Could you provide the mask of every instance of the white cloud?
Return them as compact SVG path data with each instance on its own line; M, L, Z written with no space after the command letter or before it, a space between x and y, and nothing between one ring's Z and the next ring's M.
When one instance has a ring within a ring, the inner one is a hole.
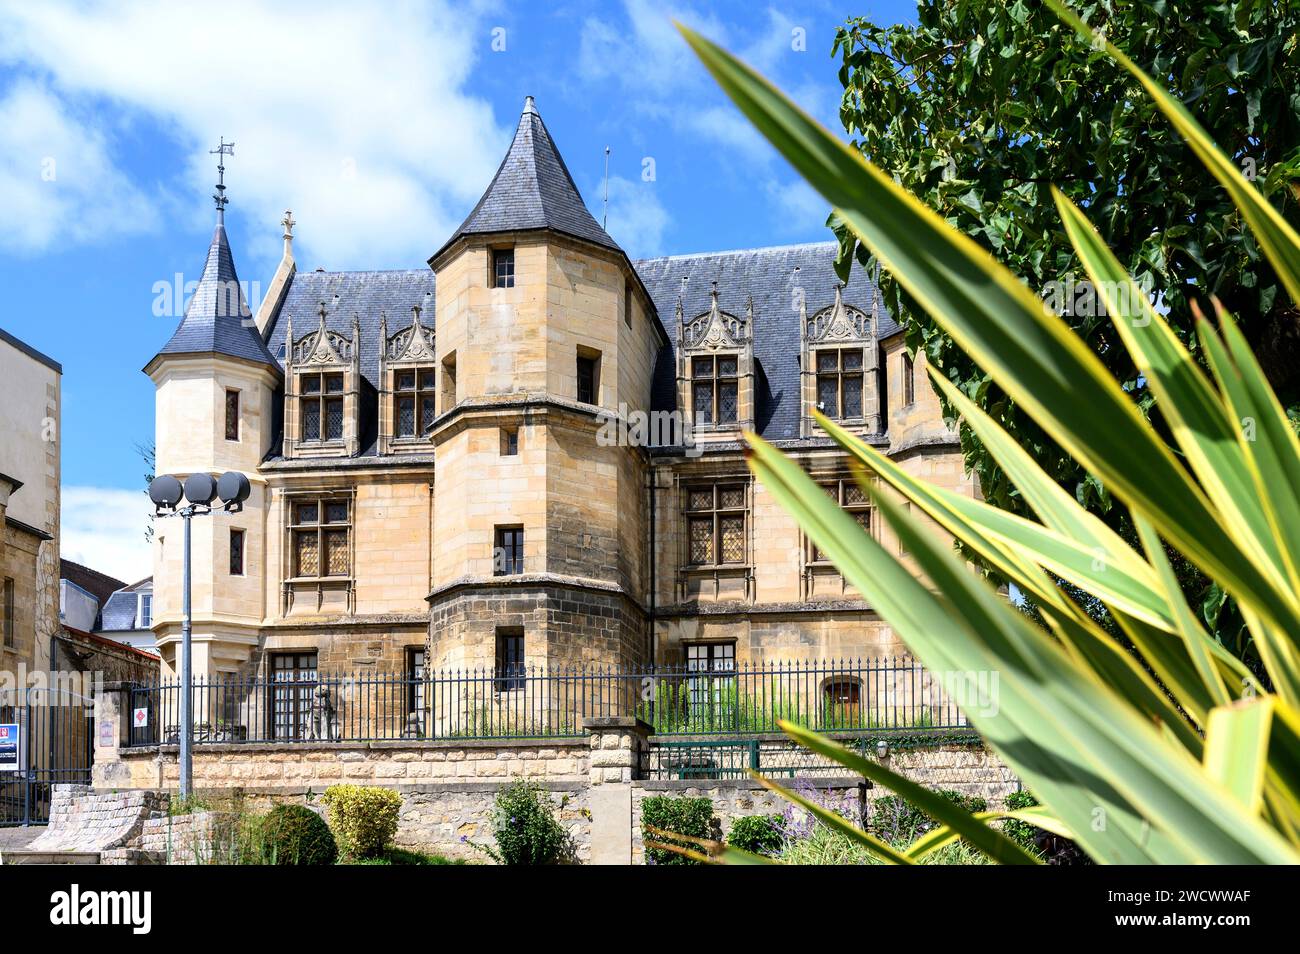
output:
M152 227L157 220L149 197L143 194L115 168L110 157L107 133L92 118L76 116L40 82L23 78L0 94L0 205L6 212L6 228L0 231L0 249L20 253L40 252L62 241L84 242Z
M151 575L153 571L151 546L144 537L152 508L144 491L82 486L67 486L62 489L60 556L131 583Z
M620 16L592 15L583 22L577 71L588 84L618 85L628 112L649 121L666 123L681 136L710 148L720 164L773 199L771 209L781 228L796 223L798 233L818 228L825 219L826 206L779 157L778 153L721 92L672 24L675 18L731 50L768 77L807 110L834 129L839 90L810 80L802 71L811 57L826 56L829 39L818 34L813 24L794 20L771 6L762 15L757 10L744 29L730 29L708 13L680 5L668 6L649 0L625 0ZM794 30L803 29L804 50L795 49Z
M662 254L664 234L670 222L670 217L657 196L655 182L633 181L620 177L611 177L609 181L609 218L607 231L633 259Z
M269 5L227 2L201 16L189 4L163 3L63 5L0 1L0 60L43 77L69 108L117 107L126 118L144 114L173 128L178 147L191 157L184 178L185 210L196 219L210 220L213 162L208 153L221 135L236 142L236 157L227 161L227 182L233 206L266 226L261 253L274 249L283 208L292 207L299 224L301 265L337 268L419 263L441 243L485 185L506 146L509 130L496 124L487 101L464 91L476 57L490 47L491 35L480 5L450 7L440 0L366 5L325 2Z

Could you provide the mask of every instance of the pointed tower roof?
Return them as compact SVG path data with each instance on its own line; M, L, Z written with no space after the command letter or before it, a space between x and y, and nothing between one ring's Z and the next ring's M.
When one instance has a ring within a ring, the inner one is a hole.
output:
M512 144L488 188L462 225L430 260L434 259L464 235L543 229L549 229L616 250L623 251L596 221L586 207L570 174L535 106L533 97L528 96Z
M214 231L202 275L187 306L182 320L169 340L157 355L214 353L270 365L278 369L279 364L267 348L256 328L239 283L224 225L219 223Z
M215 196L217 220L201 277L185 310L182 320L171 337L147 367L151 366L163 355L213 353L269 365L278 370L280 366L263 341L246 302L239 282L224 225L224 208L228 201L225 194L223 155L233 155L233 144L225 144L223 140L217 151L219 179Z

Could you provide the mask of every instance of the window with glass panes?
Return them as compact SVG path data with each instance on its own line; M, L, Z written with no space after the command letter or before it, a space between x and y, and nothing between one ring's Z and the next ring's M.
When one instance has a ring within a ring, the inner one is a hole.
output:
M343 373L311 373L300 374L299 379L301 422L301 440L306 441L338 441L343 439L344 395Z
M292 573L295 578L310 579L348 576L350 571L350 540L349 500L333 498L298 498L291 502Z
M312 700L318 681L317 656L315 652L276 653L271 656L271 731L273 739L306 739L310 733Z
M688 564L700 566L727 564L742 564L746 562L746 496L744 483L720 483L709 485L687 487L686 492L687 512Z
M231 441L239 441L239 390L227 389L225 393L225 439Z
M695 425L723 425L736 423L738 414L738 358L734 355L698 356L691 359L692 405Z
M408 687L407 698L408 713L422 714L424 710L425 695L426 653L423 648L410 648L407 652L407 683Z
M914 359L909 355L905 353L902 355L901 366L903 405L909 406L915 403L915 388Z
M245 530L231 528L229 536L229 574L233 576L244 576L244 570Z
M433 369L400 369L395 372L395 411L394 432L396 437L416 437L424 434L433 422L435 415L435 374Z
M841 349L822 349L815 352L817 399L821 412L832 419L847 420L862 418L863 414L864 353L862 347Z
M869 534L872 530L872 509L869 498L853 478L842 478L831 482L821 484L822 488L832 500L844 510ZM809 545L810 550L809 561L813 563L829 563L827 556L810 540Z
M690 644L686 646L687 652L687 669L691 672L732 672L735 668L735 642L730 642L718 643Z
M523 689L525 674L524 637L522 628L498 628L496 635L495 686L497 691Z
M514 287L515 271L514 273L515 259L513 248L492 249L492 270L493 287L500 288L509 288Z
M725 724L732 708L725 705L728 689L734 686L735 656L735 642L687 644L688 696L690 710L688 714L689 724L704 729L718 730L736 727Z
M579 355L576 359L576 393L577 399L580 403L595 404L596 398L597 360L591 357Z
M494 552L494 575L499 576L523 573L523 544L524 532L522 527L514 526L512 527L497 527L495 531Z

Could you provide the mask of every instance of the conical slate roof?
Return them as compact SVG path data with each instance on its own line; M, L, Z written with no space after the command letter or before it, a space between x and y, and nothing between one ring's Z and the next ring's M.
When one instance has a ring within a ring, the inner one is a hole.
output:
M213 353L269 365L278 369L279 365L264 343L255 325L238 280L232 254L223 224L219 221L215 228L202 275L185 311L182 321L158 355Z
M591 216L532 99L528 96L514 139L492 182L465 221L433 258L464 235L542 229L549 229L620 251L620 247Z

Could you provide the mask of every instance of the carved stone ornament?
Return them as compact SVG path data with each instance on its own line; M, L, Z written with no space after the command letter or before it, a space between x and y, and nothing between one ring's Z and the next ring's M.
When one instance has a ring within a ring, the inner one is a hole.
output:
M432 332L420 323L420 306L412 306L412 325L408 328L398 332L387 339L386 346L386 355L389 360L396 362L420 362L425 363L434 362L435 352Z
M344 336L327 328L325 321L325 307L322 301L319 311L319 325L317 330L308 334L294 343L293 352L293 365L343 365L351 360L352 343Z
M871 336L871 321L869 316L855 308L844 305L841 295L841 285L836 284L835 300L832 306L819 312L807 320L806 328L808 342L813 343L848 341L867 341Z
M746 321L719 309L718 294L715 281L711 294L711 306L709 312L699 316L685 325L683 336L684 347L690 350L717 350L724 349L733 350L741 347L747 336Z

